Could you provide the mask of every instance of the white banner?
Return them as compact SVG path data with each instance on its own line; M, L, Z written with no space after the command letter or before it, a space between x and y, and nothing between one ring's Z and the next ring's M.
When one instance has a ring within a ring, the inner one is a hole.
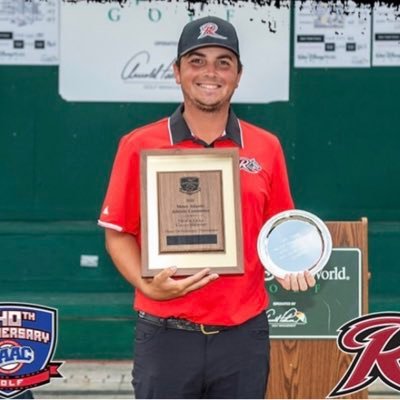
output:
M389 7L386 5L374 5L373 20L373 66L400 66L400 13L398 8L393 7Z
M183 27L190 19L186 2L167 2L131 0L121 7L117 4L99 4L82 2L72 3L63 3L61 8L59 93L64 99L70 101L116 101L149 102L178 102L182 100L180 88L174 81L172 65L176 56L177 43ZM233 101L244 103L266 103L274 101L287 101L289 97L289 31L290 11L288 7L263 6L259 7L252 4L243 4L239 6L207 5L202 7L195 3L195 19L207 15L215 15L230 21L237 27L240 44L241 59L244 67L241 83L234 96Z
M323 2L312 0L301 2L296 1L295 16L295 30L294 34L295 52L295 67L321 68L330 67L370 67L370 42L371 34L370 23L371 19L369 7L361 5L357 6L355 2L350 0L345 4L333 1Z
M58 39L59 17L59 4L58 0L48 0L44 1L40 0L0 0L0 64L9 65L54 65L58 64Z

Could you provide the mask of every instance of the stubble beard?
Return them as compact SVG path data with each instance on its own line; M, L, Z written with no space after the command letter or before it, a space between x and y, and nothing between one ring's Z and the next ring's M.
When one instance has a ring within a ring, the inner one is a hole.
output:
M196 100L192 102L198 110L208 113L215 113L221 110L222 106L222 103L206 104Z
M205 103L200 100L193 97L186 91L181 87L183 94L184 100L191 103L192 105L200 111L211 114L216 113L220 111L225 108L226 104L229 108L230 101L233 95L233 93L232 92L228 98L220 99L220 100L216 102L211 104Z
M188 96L187 99L200 111L207 113L216 113L220 111L224 108L225 104L229 106L232 95L227 99L224 99L220 101L210 104L204 103L201 101L197 99L192 98Z

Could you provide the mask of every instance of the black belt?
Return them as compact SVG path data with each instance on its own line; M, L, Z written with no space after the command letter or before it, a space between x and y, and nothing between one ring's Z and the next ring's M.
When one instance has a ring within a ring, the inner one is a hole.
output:
M174 318L162 318L140 311L138 313L138 317L148 322L158 326L163 326L167 328L184 330L189 331L196 331L201 332L206 335L215 334L219 333L219 332L227 329L232 328L228 326L210 325L206 325L194 323L187 320Z

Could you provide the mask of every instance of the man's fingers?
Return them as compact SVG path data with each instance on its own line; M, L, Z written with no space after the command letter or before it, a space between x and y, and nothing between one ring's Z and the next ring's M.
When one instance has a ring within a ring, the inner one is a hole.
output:
M165 281L170 277L176 273L177 269L176 267L170 267L163 270L154 276L153 280L158 283Z
M306 281L305 274L303 273L299 273L297 276L297 280L299 288L302 291L306 291L308 289L308 285Z
M296 292L300 290L305 291L310 287L314 287L316 282L313 275L308 271L304 273L295 273L287 274L284 278L280 278L276 277L277 280L280 284L285 290L292 290Z
M288 274L287 274L283 277L285 278L280 278L276 277L276 278L282 287L286 290L290 290L290 278Z
M218 274L213 273L202 278L201 280L196 282L189 286L185 289L185 294L192 291L200 288L206 285L212 281L216 280L219 276Z
M299 291L298 275L297 273L293 273L291 274L290 275L290 287L294 292Z
M164 299L173 298L184 295L189 292L202 287L219 277L219 275L214 273L209 275L211 269L207 268L202 270L188 277L176 280L171 278L177 271L177 267L171 267L163 270L153 277L152 284L152 288L156 289L155 295L157 299Z
M305 274L305 278L308 285L308 287L314 287L316 283L315 277L308 271L306 271Z
M210 270L209 267L198 272L179 281L183 288L185 288L185 289L189 287L193 284L199 281L209 274Z

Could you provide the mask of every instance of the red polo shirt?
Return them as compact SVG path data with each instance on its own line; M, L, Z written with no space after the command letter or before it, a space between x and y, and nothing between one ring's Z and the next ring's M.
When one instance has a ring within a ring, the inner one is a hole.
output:
M243 244L245 271L244 275L232 275L222 276L204 287L172 300L162 301L151 300L136 288L135 309L162 317L173 317L186 319L198 323L218 325L234 325L242 323L263 311L268 306L268 298L264 282L264 270L257 255L257 239L259 231L266 220L279 212L293 208L283 151L277 138L265 130L238 119L231 109L224 135L209 145L193 136L182 116L182 105L172 116L137 129L121 138L98 225L137 236L140 244L140 151L146 149L189 148L214 147L216 148L235 147L239 148L243 231Z

